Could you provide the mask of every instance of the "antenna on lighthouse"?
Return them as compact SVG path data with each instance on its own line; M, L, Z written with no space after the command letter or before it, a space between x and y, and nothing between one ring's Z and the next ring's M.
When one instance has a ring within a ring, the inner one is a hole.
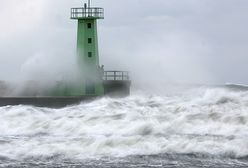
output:
M90 8L91 4L91 0L88 0L88 8Z

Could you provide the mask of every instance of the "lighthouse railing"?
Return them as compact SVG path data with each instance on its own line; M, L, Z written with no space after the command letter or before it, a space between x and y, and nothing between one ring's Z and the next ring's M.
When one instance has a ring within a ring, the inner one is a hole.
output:
M71 11L71 19L83 19L92 18L103 19L104 17L104 9L102 8L72 8Z
M127 71L104 71L104 73L103 80L108 81L112 80L113 81L121 81L130 80L129 76L129 72Z

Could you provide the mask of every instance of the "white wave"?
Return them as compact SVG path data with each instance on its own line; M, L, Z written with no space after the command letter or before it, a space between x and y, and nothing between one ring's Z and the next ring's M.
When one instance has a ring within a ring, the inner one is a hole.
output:
M226 86L237 86L244 87L248 87L248 85L243 84L231 83L225 83Z
M106 98L90 103L83 103L79 105L60 109L39 108L28 106L10 106L0 108L0 156L16 159L21 158L60 155L79 159L91 157L114 156L141 155L169 153L177 153L181 154L194 153L198 153L224 156L243 157L248 155L248 143L247 139L248 133L248 92L233 91L223 88L209 88L204 87L193 89L185 93L166 96L136 95L122 99L114 99Z

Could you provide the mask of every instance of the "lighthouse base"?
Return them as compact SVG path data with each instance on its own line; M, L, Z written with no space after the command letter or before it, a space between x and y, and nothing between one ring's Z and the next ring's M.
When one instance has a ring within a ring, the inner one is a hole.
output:
M60 96L42 97L37 97L33 96L27 97L0 97L0 107L4 106L23 105L28 105L40 107L59 108L65 107L67 106L79 104L82 102L89 102L97 99L102 97L102 96L98 96L92 95L94 96L87 95L83 95L85 96L64 96L58 97ZM131 80L115 81L107 80L109 81L103 81L104 90L104 94L103 96L116 97L120 97L118 98L129 96L130 92Z
M103 81L104 91L104 95L110 96L113 97L125 97L130 95L130 91L131 81L129 80L118 80L120 81L114 80L105 80L107 81Z
M29 105L39 107L58 108L66 107L67 106L72 105L79 104L82 102L92 101L98 98L94 96L82 96L80 97L0 97L0 107L4 106L23 105Z

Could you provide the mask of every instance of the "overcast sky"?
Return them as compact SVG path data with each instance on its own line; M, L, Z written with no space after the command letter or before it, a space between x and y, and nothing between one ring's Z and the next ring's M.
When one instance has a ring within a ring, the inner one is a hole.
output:
M211 83L231 83L248 84L248 14L248 0L242 0L129 0L93 0L93 6L105 7L105 19L98 22L99 32L99 47L101 64L105 64L105 69L130 70L135 78L149 81L166 82ZM0 0L0 7L0 79L7 80L30 76L54 78L58 73L71 72L74 66L76 42L76 21L70 20L70 8L83 6L83 1L77 0Z

